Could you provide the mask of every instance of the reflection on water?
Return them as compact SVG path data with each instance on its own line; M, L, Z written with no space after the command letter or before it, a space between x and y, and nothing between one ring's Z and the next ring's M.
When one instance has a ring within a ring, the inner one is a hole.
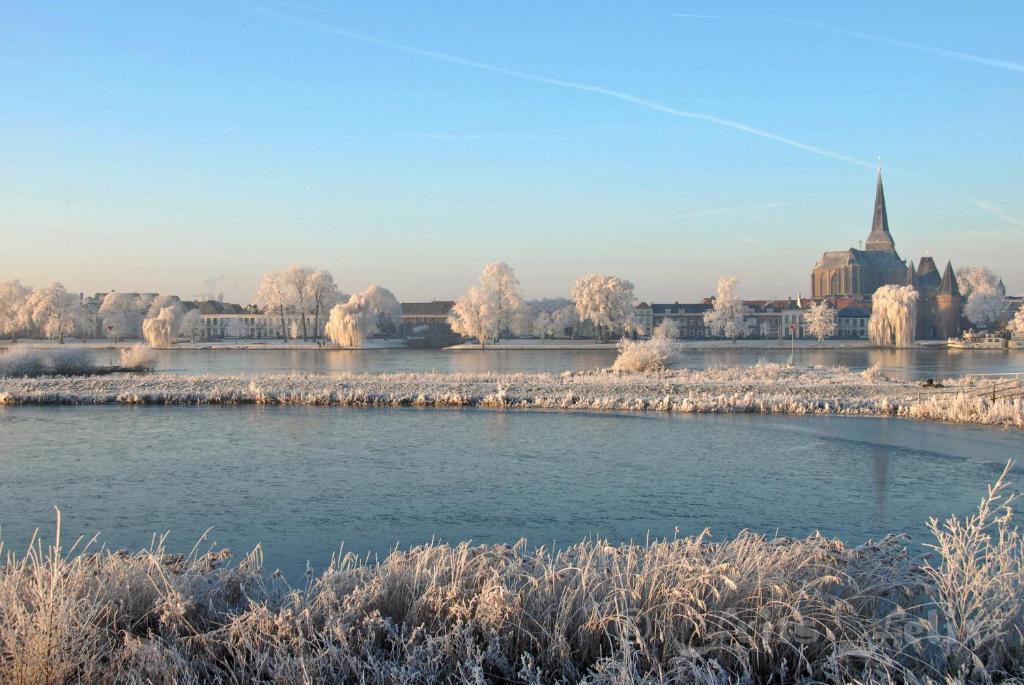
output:
M614 345L605 350L465 350L455 351L399 349L360 350L172 350L155 352L158 370L175 373L285 373L294 371L327 373L346 372L415 372L428 371L451 372L555 372L609 367L615 358ZM798 365L843 365L858 371L876 365L889 375L904 378L943 378L971 373L1024 372L1024 351L998 351L930 349L886 350L863 348L803 348L796 351L795 360ZM684 350L676 366L690 368L755 364L760 360L785 363L790 357L788 350ZM104 350L96 352L109 364L116 353Z
M205 529L214 525L213 540L240 552L265 543L267 564L297 576L307 559L320 567L343 540L347 550L383 554L394 545L418 544L434 538L506 543L525 535L533 544L570 544L589 534L624 540L697 533L709 526L717 538L745 529L803 536L817 530L858 542L899 529L922 539L927 517L970 512L1009 457L1022 458L1018 433L887 419L393 409L298 407L0 407L0 524L8 548L22 549L34 529L52 526L54 504L63 510L66 536L99 532L111 546L143 547L153 532L171 531L172 548L187 551Z
M880 513L884 515L886 496L886 489L889 455L889 449L881 446L873 446L870 452L870 456L872 463L872 477L874 486L875 500L875 504Z

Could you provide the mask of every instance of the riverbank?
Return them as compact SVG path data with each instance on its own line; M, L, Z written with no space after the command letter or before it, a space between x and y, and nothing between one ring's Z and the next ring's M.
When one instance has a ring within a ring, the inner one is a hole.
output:
M697 340L684 339L673 342L680 352L707 350L734 350L741 351L758 350L857 349L878 348L875 344L868 340L826 340L822 341L802 339L794 341L769 339L711 340ZM592 340L532 339L513 339L489 344L482 349L478 343L465 343L444 348L453 351L472 350L481 351L504 351L585 350L615 350L618 340L599 342ZM931 341L914 343L919 347L945 347L944 343Z
M662 411L684 413L747 413L803 415L888 416L1024 428L1024 404L1020 398L998 399L951 391L976 389L972 380L948 381L940 393L911 382L890 379L873 370L857 373L841 367L800 368L783 364L763 363L745 367L669 370L651 373L619 373L605 370L552 373L461 373L197 375L141 374L95 377L0 378L0 405L118 404L229 404L416 407L463 407L619 411Z
M901 534L853 547L816 534L802 539L764 537L748 532L717 541L707 531L699 536L619 545L592 539L562 550L534 549L523 539L513 545L430 544L393 552L379 563L347 553L294 589L276 573L265 576L259 547L233 566L225 549L172 555L159 540L144 552L32 547L22 556L7 556L0 566L0 680L63 682L344 682L387 683L576 682L626 685L652 682L745 683L834 682L1017 682L1024 673L1024 595L1021 584L1024 544L1010 512L1010 493L1001 479L972 517L930 524L935 552L921 559Z
M319 343L312 341L249 340L197 342L177 342L172 346L164 348L152 348L157 350L192 351L248 351L271 350L332 351L390 349L405 349L407 345L404 339L371 339L364 342L362 347L356 348L339 346L327 341ZM38 340L0 341L0 353L13 346L26 348L50 350L58 349L119 350L129 348L141 344L139 340L130 340L115 342L108 340L94 340L84 341L68 339L64 344L51 340Z

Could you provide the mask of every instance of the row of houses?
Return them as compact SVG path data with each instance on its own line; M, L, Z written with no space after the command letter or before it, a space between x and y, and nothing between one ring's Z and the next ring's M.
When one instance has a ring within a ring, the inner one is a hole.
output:
M782 300L744 300L748 313L745 318L748 337L771 339L810 338L805 326L804 315L809 306L820 302L799 297ZM686 339L703 339L712 337L711 332L704 324L704 314L714 308L714 298L707 298L697 303L639 304L633 312L641 335L649 335L652 330L667 319L674 321L679 329L680 337ZM863 339L868 337L868 321L871 311L859 303L852 301L829 300L830 305L838 309L837 319L838 327L837 338Z
M278 339L283 337L281 316L259 312L253 308L212 301L196 303L202 315L202 338L208 340L231 338ZM771 339L808 338L803 314L812 301L800 298L783 300L746 300L748 337ZM455 302L442 301L402 303L402 320L396 330L387 332L419 346L434 347L458 342L461 338L452 331L447 319ZM707 298L698 303L640 303L634 310L634 328L640 336L648 335L667 318L676 321L682 339L704 339L713 337L704 323L704 314L713 308L713 299ZM829 301L838 308L838 338L853 339L867 339L867 327L870 311L856 303ZM297 315L286 314L283 320L290 338L302 338L301 321ZM565 330L559 337L588 338L595 334L586 323ZM307 316L307 337L324 337L324 321L315 322ZM515 334L525 337L537 337L530 318L526 317Z

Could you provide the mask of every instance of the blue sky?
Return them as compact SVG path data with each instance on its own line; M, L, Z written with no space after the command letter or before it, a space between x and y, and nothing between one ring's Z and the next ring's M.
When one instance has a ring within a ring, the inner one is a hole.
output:
M876 157L883 157L890 222L900 255L988 265L1001 274L1012 292L1024 291L1024 47L1024 5L1018 2L780 3L698 2L329 2L322 0L208 0L201 2L6 2L0 8L0 236L0 275L39 285L59 278L72 290L156 290L190 296L212 290L248 302L261 272L295 263L330 269L347 292L378 282L406 300L454 297L473 281L484 263L502 258L516 268L528 297L565 295L577 275L610 272L634 281L640 297L664 302L710 295L718 275L738 275L743 296L780 297L808 291L809 271L822 251L857 245L869 232Z

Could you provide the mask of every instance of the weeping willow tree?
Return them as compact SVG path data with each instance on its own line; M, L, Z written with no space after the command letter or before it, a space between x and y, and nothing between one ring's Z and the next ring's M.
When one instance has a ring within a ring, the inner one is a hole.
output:
M874 294L872 300L872 311L868 326L870 340L880 346L906 347L912 345L916 337L917 308L919 293L911 286L886 285L879 288Z
M179 314L179 309L175 307L164 307L159 310L158 315L144 320L142 326L143 336L150 346L156 348L163 348L170 347L177 334Z

